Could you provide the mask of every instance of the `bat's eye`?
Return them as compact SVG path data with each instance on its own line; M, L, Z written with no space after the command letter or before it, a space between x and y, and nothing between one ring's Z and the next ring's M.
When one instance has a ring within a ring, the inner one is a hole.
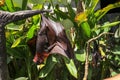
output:
M39 35L41 36L42 35L46 35L46 31L42 31L44 32L40 32Z

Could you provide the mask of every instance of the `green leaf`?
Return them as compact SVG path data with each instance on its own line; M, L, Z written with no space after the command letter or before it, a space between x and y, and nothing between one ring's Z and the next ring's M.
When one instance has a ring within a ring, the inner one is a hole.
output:
M82 31L85 36L83 37L90 37L91 33L91 30L89 25L88 22L84 21L86 22L82 22L80 26L81 26Z
M12 0L5 0L7 6L10 12L13 12L14 10L14 6Z
M54 68L57 63L57 58L55 56L51 55L47 58L46 65L40 70L39 77L39 78L43 78L47 76Z
M113 4L110 4L104 8L100 10L99 9L96 13L95 11L95 15L97 19L98 22L109 10L120 7L120 2L117 2Z
M36 4L42 4L47 0L30 0L31 3Z
M66 13L62 11L57 8L54 10L54 11L57 16L57 17L61 17L61 18L65 19L69 18L70 20L70 18Z
M115 49L111 52L114 53L116 55L120 55L120 46L118 45L117 45L113 48Z
M78 61L85 62L85 54L76 54L76 58Z
M28 80L28 78L24 77L20 77L16 79L14 80Z
M88 9L89 14L90 13L93 13L95 9L97 4L98 4L99 0L91 0L92 4L90 9ZM89 13L89 11L90 11L90 12Z
M17 47L20 43L25 37L26 36L22 36L18 38L17 38L12 45L11 48L13 48ZM21 46L25 46L26 45L21 45ZM20 47L20 46L19 46L19 47Z
M36 4L38 5L34 5L32 9L35 10L39 10L37 9L41 10L43 7L43 5L41 4Z
M120 24L120 21L115 21L117 22L107 23L100 27L104 28L114 26Z
M18 7L18 8L22 9L22 5L24 5L22 2L24 1L24 4L26 0L16 0L12 0L13 2L14 7Z
M77 78L77 70L73 60L71 59L72 60L64 59L66 66L70 73L70 74L76 78Z
M75 52L75 56L78 61L85 62L85 51L83 50L78 50Z
M93 31L100 30L98 29L102 30L106 28L109 28L110 30L110 28L119 24L120 24L120 21L115 21L117 22L111 22L113 23L107 22L102 26L97 27L92 30Z
M36 24L39 22L40 16L39 15L35 15L34 17L33 15L33 23Z
M8 11L8 9L6 5L2 6L0 6L0 10L7 11Z
M74 20L75 14L76 16L75 12L70 4L67 5L68 12L72 20L73 18Z
M27 38L30 39L34 36L34 33L37 28L37 26L36 25L32 25L32 26L29 30L27 34Z
M11 23L6 26L7 28L7 30L14 30L17 31L15 30L19 31L23 30L23 24L21 25L16 25L12 23Z
M119 27L116 31L114 36L116 37L114 38L120 38L120 25Z
M27 6L28 0L22 0L22 10L25 10Z
M112 53L117 54L115 55L120 55L120 51L113 51Z
M21 59L24 58L23 54L20 53L18 49L10 48L12 47L7 46L7 54L8 54L14 57L15 58Z
M12 44L11 48L16 48L14 47L18 46L22 39L21 37L17 39L16 39L14 43Z
M73 22L69 19L66 19L61 22L65 28L67 30L74 26Z

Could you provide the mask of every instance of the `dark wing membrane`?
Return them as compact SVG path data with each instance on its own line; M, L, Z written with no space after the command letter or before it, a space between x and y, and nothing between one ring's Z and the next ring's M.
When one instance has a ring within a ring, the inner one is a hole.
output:
M30 49L30 51L31 51L33 55L35 55L36 49L36 44L37 36L33 37L32 39L28 40L27 44Z

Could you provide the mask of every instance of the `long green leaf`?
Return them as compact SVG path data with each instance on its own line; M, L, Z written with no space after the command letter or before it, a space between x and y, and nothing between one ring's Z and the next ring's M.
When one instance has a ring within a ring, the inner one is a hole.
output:
M68 61L67 59L64 59L66 66L72 76L74 76L77 80L78 75L77 77L77 70L73 60L72 59Z
M25 10L27 7L28 0L22 0L22 10Z
M24 55L20 53L18 49L14 49L9 46L7 46L7 54L8 54L14 57L15 58L21 59L26 57L24 56L22 56Z
M95 14L95 15L97 19L98 22L109 10L120 7L120 2L116 2L118 3L110 4L104 8L100 10L98 10Z
M24 77L20 77L18 78L14 79L16 80L28 80L28 78Z
M13 12L14 10L14 6L12 0L5 0L7 6L10 12Z
M110 28L119 24L120 24L120 21L116 21L116 22L109 23L109 22L105 24L104 25L93 29L92 31L95 31L99 29L102 30L106 28Z
M68 12L72 20L73 18L74 20L75 14L76 16L75 12L70 4L67 5Z
M119 27L116 31L114 36L116 37L114 38L120 38L120 25Z
M27 38L30 39L34 36L34 33L37 28L37 26L36 25L32 25L32 26L29 30L27 34Z
M91 0L90 3L91 3L89 7L88 8L88 14L89 14L93 13L95 9L97 4L98 4L99 0Z
M14 47L18 46L22 39L21 37L17 39L16 39L14 43L12 44L11 48L16 48Z
M83 22L82 22L80 26L81 26L82 31L85 36L83 37L90 37L91 33L91 30L89 25L87 21Z
M41 69L39 74L39 78L43 78L47 76L54 68L57 62L57 58L51 55L52 56L49 56L46 62L46 65Z

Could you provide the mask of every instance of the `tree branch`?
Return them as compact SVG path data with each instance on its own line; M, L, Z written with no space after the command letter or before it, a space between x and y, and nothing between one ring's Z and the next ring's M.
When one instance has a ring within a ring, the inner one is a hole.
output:
M102 36L105 35L113 35L115 33L102 32L104 33L102 33L99 35L95 37L90 39L87 41L86 54L86 58L85 67L85 71L83 80L87 80L88 72L88 71L89 63L88 65L89 61L88 60L89 52L90 48L89 50L91 42L96 40Z

